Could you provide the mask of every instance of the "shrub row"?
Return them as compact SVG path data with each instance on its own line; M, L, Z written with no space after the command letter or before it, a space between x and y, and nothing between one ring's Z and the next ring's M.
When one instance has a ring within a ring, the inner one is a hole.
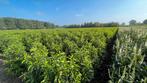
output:
M57 29L53 30L23 30L18 32L17 30L15 31L1 31L0 38L0 52L7 58L7 62L6 63L8 67L7 71L18 76L23 79L26 83L84 83L89 81L94 78L94 69L95 69L99 68L101 60L104 56L102 55L106 52L106 48L107 44L116 33L117 29L118 28L106 28L104 29L67 29L61 30Z

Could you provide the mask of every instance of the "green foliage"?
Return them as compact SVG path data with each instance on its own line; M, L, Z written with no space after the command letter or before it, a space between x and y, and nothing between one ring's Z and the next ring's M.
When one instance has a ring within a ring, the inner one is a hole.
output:
M48 22L44 22L35 20L28 20L15 18L5 17L4 18L0 18L0 29L4 30L9 29L45 29L57 27L57 26L53 24Z
M69 28L78 28L91 27L118 27L119 25L119 23L115 22L106 23L92 22L86 22L82 24L75 24L69 25L65 25L62 27Z
M128 23L131 25L133 25L137 24L136 20L132 20Z
M146 42L147 44L147 34L143 31L135 31L131 30L131 31L120 32L117 37L118 37L115 48L116 49L116 53L113 57L113 64L109 71L110 76L111 80L108 82L113 83L146 83L147 81L147 70L146 65L147 67L147 61L146 59L147 55L145 50L147 47Z
M59 29L53 30L24 30L17 32L19 31L3 31L5 32L0 31L0 46L1 44L0 49L3 54L7 57L7 61L8 71L18 76L23 79L26 83L84 83L88 82L92 79L94 78L94 69L95 69L99 68L100 64L101 61L103 57L103 53L106 52L106 48L107 44L115 34L117 30L116 28L112 28L98 29L94 28L96 29L71 29L57 30Z
M143 24L147 24L147 19L143 21Z

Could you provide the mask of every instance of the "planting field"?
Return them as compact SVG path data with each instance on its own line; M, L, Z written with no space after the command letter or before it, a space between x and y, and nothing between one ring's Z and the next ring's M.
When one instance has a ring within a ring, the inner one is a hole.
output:
M120 32L118 33L116 42L114 52L115 50L115 54L113 54L112 58L112 64L110 70L109 68L109 73L110 79L109 83L147 83L147 33L146 29L138 28L136 29L124 30L120 30Z
M0 31L0 51L2 55L6 58L7 72L14 74L19 77L25 82L30 83L82 83L89 82L96 77L95 76L96 69L99 69L101 63L103 58L105 57L107 44L112 40L115 35L117 31L117 28L100 28L98 29L94 28L90 29L87 28L83 29L69 29L41 30L23 30Z
M18 77L23 80L24 83L109 83L147 83L147 34L145 28L141 29L137 29L133 30L126 29L118 31L118 28L86 28L76 29L56 29L34 30L8 30L0 31L0 52L5 60L6 72L12 75L16 75Z

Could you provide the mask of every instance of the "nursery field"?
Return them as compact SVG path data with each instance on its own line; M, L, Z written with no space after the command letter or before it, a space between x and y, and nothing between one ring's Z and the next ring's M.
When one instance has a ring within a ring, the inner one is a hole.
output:
M66 29L44 30L24 30L18 31L20 30L1 31L0 38L0 51L6 59L7 71L10 73L14 74L19 77L25 82L30 83L82 83L89 82L95 77L94 74L97 68L98 69L99 69L102 58L106 56L103 55L106 53L106 49L107 45L113 38L117 31L117 28L104 28L106 29L100 28L94 28L90 29L86 28L84 29Z
M129 29L120 30L117 28L84 28L78 29L74 28L72 29L53 29L31 30L6 30L0 31L0 53L5 60L6 72L10 74L18 77L25 83L109 83L146 83L147 81L147 41L147 31L145 28L140 30L136 29L127 30Z
M115 54L113 54L112 59L112 63L110 68L109 69L109 76L110 78L109 83L146 83L147 81L147 32L146 28L140 28L136 27L138 28L132 28L125 30L127 29L120 29L120 30L117 35L116 44L115 42L114 48Z

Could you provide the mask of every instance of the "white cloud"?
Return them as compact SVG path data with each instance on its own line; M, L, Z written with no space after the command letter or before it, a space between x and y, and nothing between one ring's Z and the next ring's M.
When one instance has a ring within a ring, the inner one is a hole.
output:
M82 17L84 15L82 14L75 14L76 17Z
M0 4L5 4L6 5L10 4L10 1L8 0L0 0Z
M45 13L41 11L37 11L36 14L36 15L40 16L44 16L45 14Z

